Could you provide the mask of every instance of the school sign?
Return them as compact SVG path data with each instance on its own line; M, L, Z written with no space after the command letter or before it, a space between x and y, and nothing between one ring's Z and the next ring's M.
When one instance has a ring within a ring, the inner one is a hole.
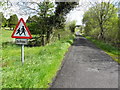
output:
M11 37L14 38L20 38L27 39L31 39L32 37L28 28L26 25L26 24L23 19L24 18L21 18L16 26L16 27Z
M15 40L16 44L21 44L21 59L23 65L24 63L24 45L28 43L28 39L31 39L32 37L32 36L27 26L26 25L26 24L23 19L24 18L21 18L15 28L13 33L11 37L14 38L16 38L16 42Z

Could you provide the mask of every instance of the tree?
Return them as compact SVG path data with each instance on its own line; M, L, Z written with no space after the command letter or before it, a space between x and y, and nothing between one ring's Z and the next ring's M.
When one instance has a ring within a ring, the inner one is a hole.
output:
M40 26L41 25L37 23L38 18L39 17L35 15L31 17L29 16L26 22L28 27L29 28L31 33L35 35L38 35L39 34L39 30L38 29Z
M55 20L54 18L55 22L54 20L56 27L57 28L63 28L64 26L65 20L66 22L65 18L67 17L65 17L71 10L75 8L78 4L77 2L56 2L57 7L55 9Z
M23 10L31 10L31 12L37 13L37 17L36 19L34 18L35 19L30 19L30 16L29 19L26 21L30 22L28 21L32 22L28 24L32 27L36 26L37 27L35 33L36 31L37 36L38 34L41 39L42 45L44 45L48 43L49 43L51 35L52 35L54 31L53 32L53 28L60 29L60 28L64 28L65 19L65 15L71 11L69 10L71 10L78 4L71 2L58 2L54 3L56 4L56 8L52 2L38 2L40 3L32 2L33 3L30 2L29 4L27 3L24 8ZM36 5L38 8L35 9L35 8L30 7L30 3L32 5ZM22 4L21 4L22 6L24 5ZM45 38L46 36L46 40Z
M2 27L5 27L7 23L7 21L2 12L0 12L0 22L2 23L0 23Z
M69 28L72 33L76 32L75 31L76 25L76 21L73 21L69 23Z
M117 9L116 7L115 9L115 6L109 2L102 2L100 3L95 3L95 5L88 10L89 11L85 12L83 20L83 23L86 25L85 30L87 31L84 31L88 34L96 33L96 36L94 37L98 36L97 38L101 40L104 40L105 42L105 38L104 35L108 28L107 29L106 24L108 27L108 21L109 23L112 17L116 17Z
M15 14L11 16L10 17L8 20L8 26L11 28L9 29L14 28L15 28L15 27L18 22L18 18L16 14Z

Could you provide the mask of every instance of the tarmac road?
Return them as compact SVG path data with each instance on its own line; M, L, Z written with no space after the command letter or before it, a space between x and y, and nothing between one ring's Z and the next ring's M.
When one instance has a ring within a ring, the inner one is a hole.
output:
M118 88L118 64L114 61L113 61L111 57L105 53L105 52L98 48L93 44L89 41L83 37L79 35L80 36L77 36L73 44L70 48L68 53L66 55L64 59L64 61L60 71L58 73L52 84L51 88Z

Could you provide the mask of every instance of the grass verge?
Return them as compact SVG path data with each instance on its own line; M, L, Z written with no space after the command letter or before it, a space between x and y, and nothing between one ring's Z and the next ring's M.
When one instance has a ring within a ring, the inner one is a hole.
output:
M57 70L59 70L60 66L65 54L67 51L70 45L71 42L72 44L72 38L66 38L65 40L65 38L50 44L43 47L35 47L29 48L31 47L25 47L25 62L23 66L22 65L20 58L21 54L21 47L17 45L12 44L8 44L8 45L2 47L2 63L0 63L0 64L2 68L2 87L0 88L48 88L50 83L52 82L52 78L56 75ZM11 36L12 32L13 31L10 31L2 30L5 31L1 33L3 34L2 39L3 41L1 42L5 42L11 40L10 34Z
M119 63L120 63L119 57L120 53L120 51L115 47L111 45L98 40L93 38L89 36L85 36L85 38L86 38L92 42L99 48L103 50L109 55L113 58L112 59Z

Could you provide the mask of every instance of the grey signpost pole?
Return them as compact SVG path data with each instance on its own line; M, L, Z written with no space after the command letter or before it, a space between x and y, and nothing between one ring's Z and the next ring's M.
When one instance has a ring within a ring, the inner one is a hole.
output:
M28 44L28 40L26 39L16 39L16 44L22 45L21 46L21 60L23 66L24 63L24 45Z
M24 63L24 44L22 44L21 51L21 56L22 66Z

